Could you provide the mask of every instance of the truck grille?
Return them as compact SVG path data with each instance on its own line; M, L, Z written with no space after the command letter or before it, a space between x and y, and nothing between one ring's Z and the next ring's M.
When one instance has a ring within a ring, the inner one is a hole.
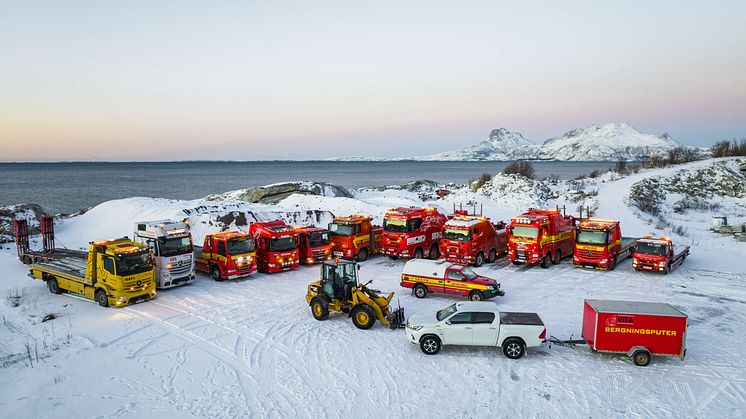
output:
M586 258L591 259L601 259L602 257L602 253L600 252L589 250L584 250L579 252L579 255Z
M185 262L180 266L176 266L168 270L171 276L171 277L176 278L189 275L191 272L191 263L189 262Z
M517 250L516 253L516 258L519 260L527 260L529 255L525 250Z

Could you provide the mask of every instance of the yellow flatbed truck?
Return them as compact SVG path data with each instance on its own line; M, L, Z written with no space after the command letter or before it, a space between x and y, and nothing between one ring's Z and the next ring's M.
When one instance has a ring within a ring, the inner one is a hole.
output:
M121 307L156 298L155 282L152 255L148 247L125 238L90 243L89 252L69 252L58 258L37 261L29 265L29 276L46 282L51 293L58 294L67 291L95 301L103 307L113 306Z

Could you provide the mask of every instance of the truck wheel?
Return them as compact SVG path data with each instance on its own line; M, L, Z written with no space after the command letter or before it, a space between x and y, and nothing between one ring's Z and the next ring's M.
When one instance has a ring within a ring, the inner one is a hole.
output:
M472 291L469 295L469 300L472 301L481 301L483 300L483 296L481 292L479 291Z
M414 287L414 293L417 298L424 298L427 296L428 292L427 288L423 285L419 284Z
M99 289L96 291L95 298L97 303L102 307L107 307L109 306L108 297L104 289Z
M506 357L512 359L519 359L524 355L525 351L525 347L523 343L520 339L514 338L508 338L503 344L503 352Z
M422 259L424 255L422 248L418 247L414 252L413 256L414 256L415 259Z
M436 336L432 335L427 335L420 340L420 347L423 353L427 355L435 355L440 351L441 347L441 343L440 339Z
M646 350L641 349L634 352L632 356L633 363L638 366L646 366L650 363L651 357L651 353Z
M548 253L544 255L540 262L540 267L545 269L549 267L550 265L550 258L549 253Z
M494 263L496 259L497 254L495 249L491 249L488 256L488 259L487 259L489 263Z
M222 279L219 267L217 265L213 265L212 269L211 270L211 274L212 278L216 281L221 281Z
M476 259L474 265L477 267L479 267L483 265L484 261L484 256L482 252L479 252L476 257Z
M552 259L551 263L556 265L560 263L562 255L560 250L558 250L555 254L553 259Z
M368 256L368 249L366 248L362 248L358 254L357 259L359 261L363 261L367 260Z
M59 285L58 282L55 277L51 276L47 279L47 284L50 292L54 294L60 294L63 292L59 289Z
M614 255L610 269L610 270L614 270L616 268L618 260L618 256L616 255Z
M437 244L433 244L435 245L432 245L429 251L429 259L433 260L437 260L440 256L440 252L438 247Z
M321 298L315 296L311 302L311 308L312 314L316 320L322 321L328 319L329 311L328 307Z
M371 328L375 322L375 313L372 308L365 304L359 304L352 309L350 314L353 322L357 328L361 329L366 330Z
M670 263L668 263L664 269L663 273L664 275L668 275L670 272Z

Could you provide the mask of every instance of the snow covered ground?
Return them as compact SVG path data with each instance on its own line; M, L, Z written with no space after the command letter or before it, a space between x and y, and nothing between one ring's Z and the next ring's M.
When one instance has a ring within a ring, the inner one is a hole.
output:
M591 353L583 347L543 347L516 361L505 358L497 349L446 347L438 356L426 356L406 340L403 330L391 331L379 325L361 332L345 317L333 315L326 323L314 320L304 300L307 283L318 277L318 268L303 267L297 271L218 283L200 274L194 284L159 292L157 300L124 309L104 309L77 297L50 294L42 282L30 280L8 244L0 252L0 412L1 417L343 417L352 412L357 417L628 417L743 417L746 413L746 371L742 343L746 335L746 243L707 232L709 214L688 212L675 221L688 229L685 237L673 236L679 244L693 244L691 258L668 276L632 272L629 259L611 273L573 269L568 259L548 269L515 267L502 258L477 270L500 281L507 295L496 300L502 310L538 311L552 336L579 338L583 298L670 302L689 316L686 360L655 358L649 367L635 367L626 357ZM367 191L346 198L293 195L274 206L236 202L176 201L139 198L107 202L81 216L63 221L58 230L59 242L72 247L84 246L88 240L126 235L136 219L191 216L197 237L220 227L215 221L228 210L259 218L278 216L327 222L328 213L369 212L379 218L388 206L421 204L418 194L401 190ZM584 184L590 193L587 203L598 207L597 216L622 220L624 234L669 233L655 229L655 220L629 205L629 188L644 178L662 178L713 164L709 161L639 173L623 178L609 174ZM470 200L484 205L485 213L497 218L507 218L528 201L549 205L577 203L567 184L549 185L547 191L529 184L507 190L500 175L476 193L463 189L435 202L446 211L454 202ZM440 295L419 300L398 285L403 262L374 257L362 264L361 277L374 280L375 288L395 292L407 315L438 309L459 299ZM745 222L746 198L721 199L731 222ZM40 320L50 312L58 317L45 323ZM307 217L307 210L321 210Z

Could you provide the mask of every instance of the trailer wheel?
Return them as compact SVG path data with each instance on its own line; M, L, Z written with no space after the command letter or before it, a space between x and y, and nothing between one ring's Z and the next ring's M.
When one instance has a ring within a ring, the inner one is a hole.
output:
M368 256L368 249L364 247L365 248L362 248L358 254L357 259L359 261L363 261L367 260Z
M366 330L371 328L375 322L376 318L375 313L372 308L367 305L363 303L364 304L359 304L352 309L350 314L352 318L353 324L360 329Z
M502 348L504 354L507 358L514 359L519 359L524 355L525 351L525 346L521 340L517 338L510 338L503 342Z
M633 353L632 358L634 364L638 366L646 366L650 363L651 355L649 351L645 350L638 350Z
M483 265L484 261L484 256L482 252L479 252L476 257L475 261L474 266L479 267Z
M469 300L472 301L482 301L483 299L483 294L479 291L475 291L477 290L473 291L469 294Z
M430 249L429 252L429 259L433 260L437 260L440 256L440 252L437 244L433 244Z
M314 297L310 304L313 317L317 320L322 321L328 319L329 313L328 305L324 299L320 297Z
M414 293L417 298L424 298L428 295L428 291L425 285L421 284L417 284L414 288Z
M105 290L101 288L97 290L95 295L96 301L101 307L107 307L109 306L108 297L105 291Z
M56 294L61 294L62 292L59 287L58 281L57 281L55 277L51 276L47 278L47 284L49 289L51 293Z
M220 269L217 265L213 265L212 269L211 270L211 274L212 278L216 281L221 281L222 279Z
M420 347L423 353L427 355L435 355L440 351L441 347L441 343L440 339L436 336L432 335L425 335L420 341Z
M549 267L551 262L550 263L550 258L549 253L548 253L544 255L540 262L540 267L545 269Z
M487 259L489 263L494 263L496 259L496 256L497 254L495 249L491 249L488 255L488 259Z
M415 249L413 256L416 259L422 259L424 255L424 253L421 247L419 247Z

